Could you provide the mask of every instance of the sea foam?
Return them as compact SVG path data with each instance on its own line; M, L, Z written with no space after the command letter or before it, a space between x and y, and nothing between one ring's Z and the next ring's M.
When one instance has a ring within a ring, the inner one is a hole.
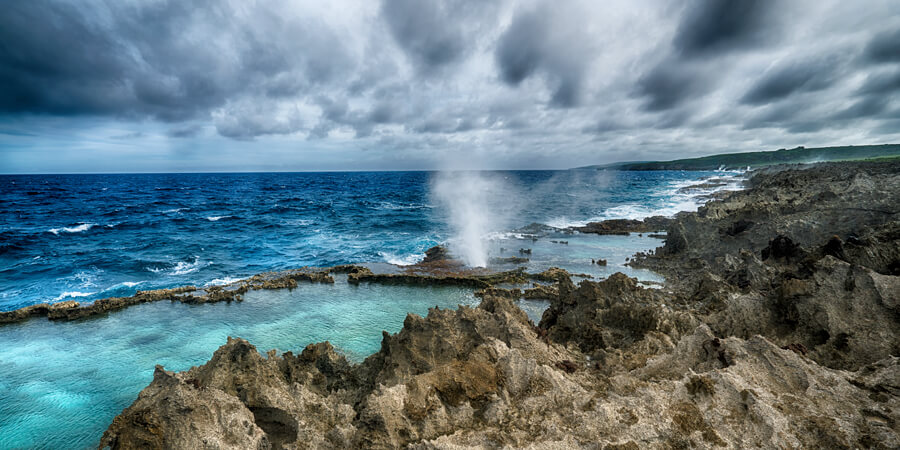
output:
M386 252L379 252L379 255L388 263L400 266L406 266L415 264L423 259L425 255L421 253L409 254L410 255L400 256Z
M76 233L86 231L92 228L96 224L90 223L81 223L77 225L70 227L53 228L48 230L52 234L57 235L61 232L70 233Z
M96 294L92 292L69 291L64 292L54 299L54 301L60 301L67 298L87 297Z

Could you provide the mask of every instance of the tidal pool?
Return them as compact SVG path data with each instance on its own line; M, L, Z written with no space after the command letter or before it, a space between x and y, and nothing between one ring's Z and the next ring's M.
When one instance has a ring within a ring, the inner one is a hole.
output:
M167 302L143 304L100 317L71 322L51 322L42 318L0 327L0 448L94 448L112 419L133 402L139 392L151 381L155 364L160 364L169 370L181 371L205 363L229 336L245 338L263 352L272 349L298 352L310 343L328 340L355 363L379 349L383 330L399 332L407 313L426 314L429 307L454 308L479 302L470 289L447 287L412 287L365 284L357 286L347 284L345 276L338 276L334 285L302 283L296 290L248 291L243 302L191 305ZM525 266L533 273L555 266L601 279L617 271L645 280L660 281L659 277L651 272L624 266L627 256L660 245L661 240L636 236L561 235L537 239L504 239L494 243L497 256L516 256L520 247L533 250ZM536 323L549 302L537 300L521 301L520 305ZM607 259L605 268L591 263L591 259ZM550 240L565 241L569 244L554 243Z
M155 364L161 364L169 370L181 371L205 363L228 336L245 338L263 352L269 349L300 351L309 343L328 340L351 359L357 362L380 348L382 330L398 332L408 312L424 315L430 307L452 308L478 303L471 290L449 287L413 287L370 285L353 286L340 279L335 285L303 284L293 290L247 292L244 302L198 305L164 302L139 305L101 317L66 323L35 319L22 323L0 327L0 448L84 448L96 446L103 432L115 416L132 403L140 390L150 383Z

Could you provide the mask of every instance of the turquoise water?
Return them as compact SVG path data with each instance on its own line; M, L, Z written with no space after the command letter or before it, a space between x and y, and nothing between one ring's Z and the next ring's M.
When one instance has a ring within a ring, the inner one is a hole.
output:
M471 290L447 287L432 288L349 284L339 274L334 285L302 284L293 291L255 291L247 293L244 302L198 305L164 302L139 305L102 317L73 322L52 322L40 319L0 327L0 448L83 448L95 446L113 418L134 401L138 393L151 381L154 365L161 364L170 370L180 371L205 363L228 336L246 338L262 352L272 349L298 351L310 343L328 340L339 350L357 363L380 348L381 331L398 332L408 312L425 315L429 307L454 308L460 304L473 305L478 303ZM553 235L535 241L508 236L491 244L508 248L504 254L518 254L519 247L532 249L529 271L542 271L552 265L601 278L618 271L647 280L659 280L652 272L624 267L625 259L638 250L646 250L660 244L661 240L635 236ZM538 321L547 301L521 301L521 305L533 320ZM602 267L590 263L592 258L608 259L610 265ZM557 244L550 240L567 240L569 245Z
M250 291L242 303L194 305L164 302L140 305L99 318L67 323L33 320L0 328L0 448L84 448L96 446L103 432L115 416L134 401L138 392L150 382L155 364L179 371L205 363L216 349L225 343L227 335L247 339L263 352L269 349L300 351L309 343L328 340L352 359L358 361L379 349L382 330L398 332L408 311L425 315L429 307L455 308L459 304L473 305L477 302L471 291L455 288L422 288L369 285L353 286L340 281L334 285L304 284L292 291Z

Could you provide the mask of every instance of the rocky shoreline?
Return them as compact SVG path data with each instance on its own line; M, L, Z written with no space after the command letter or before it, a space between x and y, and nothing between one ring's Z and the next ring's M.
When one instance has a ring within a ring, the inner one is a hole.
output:
M451 275L374 274L366 268L347 267L348 280L407 283L457 282L480 288L481 305L450 310L431 309L426 317L409 314L400 333L384 334L381 349L359 364L351 364L328 343L310 344L299 354L261 354L247 340L229 339L206 364L177 374L158 366L151 384L112 423L101 439L101 447L122 448L393 448L527 447L542 448L900 448L900 163L839 163L761 171L748 181L748 187L666 222L666 243L652 254L639 255L631 264L660 272L668 281L660 290L645 288L621 273L599 282L585 280L576 285L565 271L553 270L532 277L517 270L503 275L471 274L456 278ZM551 304L537 325L515 304L522 297L548 299ZM498 287L502 282L527 279L553 282L523 291Z
M82 304L76 301L64 301L51 304L43 303L0 313L0 326L45 316L48 320L75 320L99 316L135 305L166 300L190 304L242 301L245 293L252 290L294 289L299 286L298 282L334 284L333 273L347 274L347 282L351 284L370 283L389 285L424 286L455 286L482 289L505 283L520 284L530 281L548 282L556 280L556 274L560 272L579 278L592 278L586 274L569 274L562 269L554 268L538 273L529 273L522 268L499 272L482 269L465 268L460 261L450 259L445 252L441 258L427 259L417 264L405 267L401 273L375 273L368 267L357 265L342 265L324 268L307 267L279 272L267 272L226 284L203 287L185 286L167 289L140 291L131 296L102 298L90 303ZM447 251L441 247L433 247L430 251Z

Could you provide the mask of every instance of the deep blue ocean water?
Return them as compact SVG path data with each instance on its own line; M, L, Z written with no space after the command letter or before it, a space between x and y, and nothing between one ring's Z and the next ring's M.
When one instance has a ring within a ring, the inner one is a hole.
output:
M0 311L38 303L75 299L81 302L153 288L220 283L271 270L350 263L413 263L432 245L456 241L458 233L446 200L464 197L472 178L451 179L449 192L435 195L437 174L425 172L351 173L68 175L0 176ZM95 446L108 424L150 381L155 363L176 371L203 364L228 336L246 337L261 350L298 351L311 342L329 340L355 362L378 349L382 330L399 331L406 313L426 314L428 307L478 303L469 289L372 286L349 286L340 277L335 285L302 285L294 291L262 291L248 293L244 302L193 306L166 302L141 305L98 318L64 323L36 319L0 327L0 448L78 448ZM511 256L520 248L532 248L529 271L556 266L601 277L617 271L652 280L653 274L624 267L625 259L636 251L653 249L661 241L638 236L555 235L568 244L553 243L550 238L534 241L515 230L535 222L561 227L604 218L636 218L697 208L699 192L679 193L677 189L722 173L670 172L521 171L491 173L485 203L463 210L487 218L492 256ZM546 303L523 301L522 307L536 320ZM607 268L590 264L592 258L609 259Z
M428 193L433 172L375 172L363 173L146 174L102 175L38 175L0 176L0 312L36 303L75 299L81 301L131 294L138 290L194 284L203 285L277 269L379 261L410 263L421 257L424 250L453 236L441 209ZM511 229L537 222L560 226L596 218L645 216L655 212L667 214L697 206L688 195L674 195L674 188L711 173L683 172L520 171L499 173L515 197L503 196L501 207L517 206L505 225Z

